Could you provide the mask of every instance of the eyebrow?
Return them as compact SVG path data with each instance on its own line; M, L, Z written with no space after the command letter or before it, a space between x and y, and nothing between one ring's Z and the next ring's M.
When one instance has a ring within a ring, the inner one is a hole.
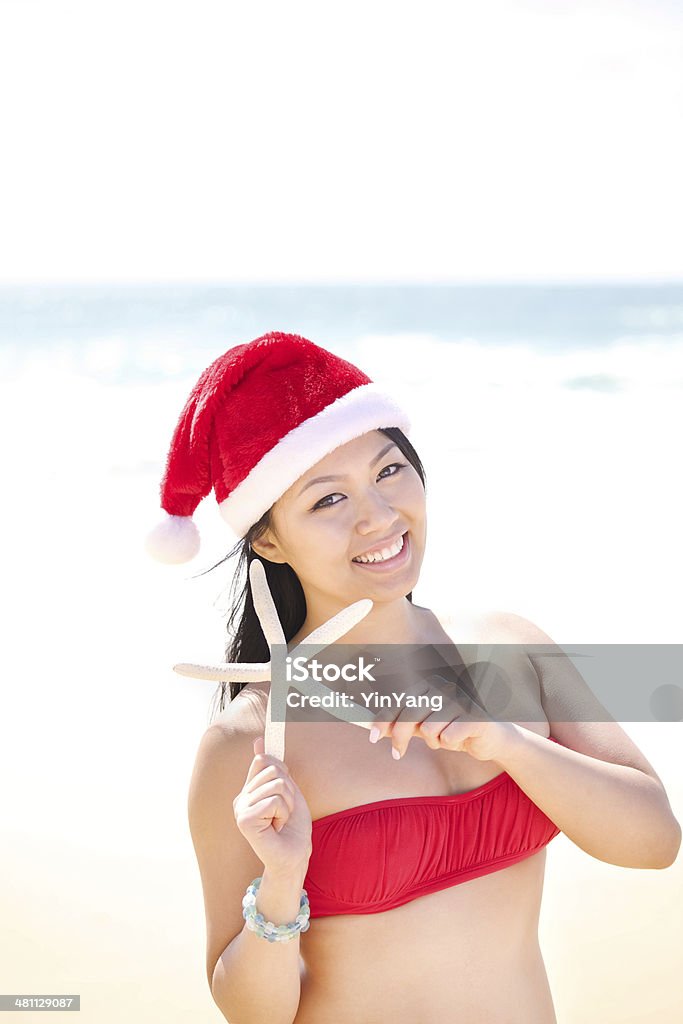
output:
M307 488L317 483L335 481L333 480L345 479L347 475L328 475L315 478L304 485L298 493L297 497L301 495ZM376 463L392 448L398 446L393 442L389 442L371 461L368 466L371 467Z

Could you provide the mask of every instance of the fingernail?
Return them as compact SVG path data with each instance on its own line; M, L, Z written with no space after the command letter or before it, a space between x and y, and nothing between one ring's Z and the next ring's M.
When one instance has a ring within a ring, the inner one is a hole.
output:
M392 748L392 757L397 760L401 758L401 754L399 750L397 748L393 747Z
M369 739L371 743L376 743L379 737L380 733L379 729L376 727L372 727L370 731Z

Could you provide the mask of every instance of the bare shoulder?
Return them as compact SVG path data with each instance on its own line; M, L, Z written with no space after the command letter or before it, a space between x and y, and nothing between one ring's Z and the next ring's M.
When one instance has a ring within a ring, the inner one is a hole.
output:
M531 620L519 614L508 611L495 610L487 613L487 619L490 629L500 635L501 643L506 640L526 644L553 644L554 642L548 634L539 626Z
M520 617L504 612L491 609L435 606L431 611L441 626L454 642L466 644L480 644L512 642L521 628L521 623L516 625L515 620ZM518 642L524 642L521 638Z
M545 632L532 621L518 614L498 609L487 609L473 613L473 620L477 625L482 635L486 637L488 642L495 642L506 643L514 642L522 644L529 643L549 643L553 642Z
M531 620L519 614L499 609L473 608L466 609L438 609L438 619L451 626L458 626L463 636L472 637L471 643L555 644L555 642L541 627Z
M661 780L654 768L630 736L601 703L562 646L533 621L515 613L499 611L492 613L492 627L500 637L499 642L523 645L528 659L538 677L542 702L553 736L564 746L597 759L638 769L662 785Z
M262 735L265 724L267 701L270 682L264 683L249 683L228 703L224 710L213 719L211 726L216 726L218 732L223 732L226 738L235 737L245 737L255 739L258 735Z
M228 790L235 796L240 791L254 757L253 743L256 738L264 734L267 694L258 689L251 689L251 683L248 693L246 688L233 698L223 711L208 725L199 742L188 798L191 825L199 826L203 817L212 818L215 799L224 799Z

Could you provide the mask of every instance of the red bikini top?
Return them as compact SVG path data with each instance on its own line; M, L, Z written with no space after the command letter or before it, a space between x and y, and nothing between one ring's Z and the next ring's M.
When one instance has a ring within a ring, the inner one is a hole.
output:
M309 898L311 918L347 914L368 914L390 910L418 897L509 866L537 852L559 834L560 829L540 810L505 771L469 792L441 796L419 796L374 801L327 815L312 821L312 851L304 884Z

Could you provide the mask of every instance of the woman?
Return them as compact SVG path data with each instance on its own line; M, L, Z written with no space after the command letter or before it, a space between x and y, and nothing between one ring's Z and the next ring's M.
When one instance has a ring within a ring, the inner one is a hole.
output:
M201 739L189 794L189 821L203 886L207 926L207 978L216 1003L231 1024L313 1024L456 1021L472 1024L550 1024L556 1020L537 935L547 843L561 830L591 855L613 864L660 869L674 862L682 834L657 774L617 723L547 720L546 708L563 708L563 678L525 656L516 666L514 699L505 720L438 722L436 713L417 721L378 721L379 738L340 721L288 722L286 762L263 750L268 683L231 684L231 701ZM241 539L241 563L261 558L290 650L347 605L368 597L371 611L341 639L347 644L547 644L551 638L517 615L456 613L447 618L411 602L427 542L424 471L407 437L407 416L358 369L298 336L272 333L232 350L205 371L189 398L174 435L162 489L162 504L170 518L150 543L158 557L183 561L197 552L198 537L189 517L213 485L221 513ZM268 654L247 578L228 661L265 662Z

